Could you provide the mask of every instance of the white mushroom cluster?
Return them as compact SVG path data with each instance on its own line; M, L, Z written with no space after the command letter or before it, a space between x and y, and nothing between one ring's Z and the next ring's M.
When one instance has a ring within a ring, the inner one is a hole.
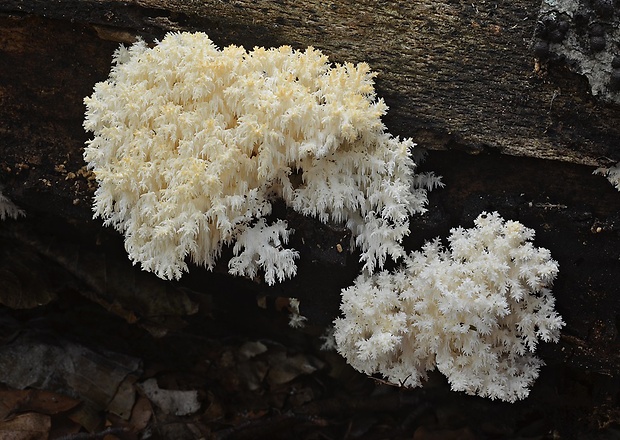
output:
M300 52L287 46L271 49L256 48L251 51L232 45L220 51L204 33L170 33L152 49L144 41L117 50L109 79L95 85L93 95L85 99L86 113L84 128L94 134L83 154L99 183L94 202L95 215L125 234L125 247L132 261L166 279L178 278L188 269L187 261L212 268L225 245L234 245L230 273L254 277L261 269L268 285L295 275L297 251L285 247L290 233L285 220L267 220L274 200L279 198L298 213L317 217L323 222L343 222L350 228L367 271L382 267L387 257L399 258L405 254L400 243L409 230L409 215L425 211L426 187L440 184L432 175L415 179L411 139L400 140L387 133L381 119L388 107L375 94L372 74L367 63L332 65L320 51L310 48Z
M212 269L225 246L231 246L230 274L252 277L262 274L269 285L295 275L298 252L286 246L292 231L284 220L272 216L272 204L279 199L297 213L348 226L365 268L353 286L342 291L342 317L335 321L335 344L339 352L360 372L383 375L389 382L409 386L420 386L428 371L436 368L446 376L453 389L512 402L525 397L543 362L534 355L539 340L557 341L563 321L555 311L550 287L559 269L548 250L533 246L534 231L515 221L505 221L496 213L479 215L473 229L453 228L445 249L437 239L407 256L401 243L409 231L409 216L425 211L427 190L442 184L433 174L416 174L412 141L391 136L381 121L388 108L374 93L374 75L367 64L330 64L326 56L311 47L301 52L286 46L270 49L229 46L220 51L204 33L171 33L152 48L142 41L116 51L109 79L96 84L92 96L86 98L85 129L93 133L83 156L99 181L94 200L94 214L124 234L129 259L165 279L178 279L188 268L189 261ZM393 272L382 270L388 257L403 264ZM5 205L4 217L17 215Z
M352 287L343 291L341 309L343 316L335 321L335 338L337 349L353 367L367 374L379 373L392 383L412 387L419 386L426 377L426 372L436 368L447 377L453 390L512 402L526 397L543 361L534 355L538 341L557 341L563 322L555 310L550 287L558 272L558 263L552 259L549 250L533 246L534 231L515 221L505 221L496 213L483 213L475 220L475 227L470 229L456 228L451 231L448 250L437 240L426 244L421 251L411 253L405 260L403 267L393 272L383 271L373 275L361 274Z

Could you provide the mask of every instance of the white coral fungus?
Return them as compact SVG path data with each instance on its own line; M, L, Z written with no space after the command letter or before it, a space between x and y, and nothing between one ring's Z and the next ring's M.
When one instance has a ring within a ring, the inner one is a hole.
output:
M620 192L620 161L614 165L608 168L604 167L600 167L594 170L594 174L602 175L607 178L612 185Z
M99 184L94 201L94 213L125 234L125 245L131 259L164 279L179 278L188 268L185 259L212 268L224 245L236 242L230 272L254 277L258 269L265 271L268 284L295 275L297 251L284 248L290 232L283 220L269 226L263 218L270 214L273 197L280 197L291 209L326 221L345 222L352 231L366 269L382 266L387 256L398 258L404 254L400 242L408 232L408 215L425 210L426 186L441 184L433 176L415 180L411 140L398 140L387 133L380 119L388 107L374 95L373 77L367 64L329 65L327 57L311 47L301 52L286 46L274 49L255 48L252 52L232 45L220 51L204 33L170 33L152 49L141 41L130 47L117 49L109 79L95 85L93 96L84 99L87 108L84 127L95 134L85 149L85 159L94 171Z
M7 197L2 193L2 189L0 186L0 220L6 220L7 218L16 219L20 217L25 217L25 212L16 205Z
M453 390L512 402L527 396L543 362L534 355L538 340L557 341L563 321L554 309L554 299L549 289L558 271L558 266L547 249L534 247L531 242L535 232L514 221L505 221L496 213L483 213L475 221L475 227L471 229L456 228L451 231L449 249L443 248L438 240L426 244L421 251L411 253L405 260L405 266L393 272L383 271L371 276L362 273L353 286L343 290L341 310L344 316L335 321L335 337L338 350L353 367L367 374L380 373L391 383L414 387L419 386L429 370L436 368L447 377Z

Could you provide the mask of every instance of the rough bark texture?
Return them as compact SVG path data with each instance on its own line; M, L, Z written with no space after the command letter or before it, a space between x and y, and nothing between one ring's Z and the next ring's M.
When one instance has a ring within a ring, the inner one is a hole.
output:
M264 295L302 298L302 311L319 330L336 316L340 289L351 282L358 270L354 255L335 253L336 243L348 243L346 234L288 212L283 213L298 231L293 244L301 251L299 277L272 289L252 283L209 274L197 267L181 284L155 288L124 260L120 238L91 219L90 199L95 184L81 157L86 135L82 128L84 107L82 101L109 72L111 55L120 42L130 43L136 35L150 41L172 30L205 30L218 45L318 47L334 61L368 62L378 74L376 89L391 107L385 121L391 133L412 138L431 152L423 167L443 176L446 188L431 192L428 215L412 220L412 233L406 244L412 249L460 224L467 227L482 210L498 210L504 217L519 220L537 231L537 244L549 248L560 264L560 275L554 288L559 311L567 322L560 344L544 347L543 358L567 381L549 387L582 384L595 388L594 407L614 410L601 416L617 422L620 304L620 195L605 179L591 174L594 167L620 161L620 109L591 97L586 79L571 72L563 62L535 60L532 42L540 5L538 0L494 2L255 1L136 0L132 2L92 1L3 0L0 4L0 173L3 192L27 212L26 220L0 225L3 231L3 272L17 278L7 289L25 296L43 292L44 303L55 295L42 285L26 286L23 267L47 265L64 271L97 301L132 322L142 320L148 329L175 328L177 318L191 312L194 306L182 300L155 306L133 294L146 288L165 298L166 290L190 288L214 294L236 290ZM46 268L35 277L47 280L56 269Z
M204 30L221 46L231 44L275 46L286 44L301 48L312 45L324 51L334 61L366 61L378 72L377 89L392 108L386 121L394 133L413 137L429 149L460 147L470 151L496 150L509 154L553 159L595 165L605 158L620 160L620 153L614 150L613 139L620 135L617 108L599 103L590 97L586 79L568 72L563 65L537 66L532 41L540 8L538 0L525 0L499 4L495 2L393 2L382 4L372 1L305 1L184 1L146 0L131 2L99 1L9 1L4 2L3 10L32 13L87 26L73 30L78 33L96 29L100 37L125 41L137 34L147 39L160 38L169 30Z

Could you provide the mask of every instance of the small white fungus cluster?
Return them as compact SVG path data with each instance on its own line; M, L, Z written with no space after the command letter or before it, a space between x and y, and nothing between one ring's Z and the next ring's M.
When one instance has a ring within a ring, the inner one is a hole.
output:
M84 127L94 134L83 154L99 183L94 202L95 214L124 233L129 258L165 279L178 278L188 269L185 259L212 268L224 245L235 243L229 267L232 274L255 276L260 268L269 284L295 275L297 251L285 248L290 232L284 220L268 224L264 218L271 213L271 203L276 197L301 214L318 217L322 222L345 222L352 232L367 271L382 267L387 257L399 258L405 254L400 243L409 230L409 215L424 211L426 188L440 184L433 176L416 176L411 155L412 141L391 137L380 120L388 106L374 95L373 74L366 63L331 66L321 52L312 48L299 52L287 46L274 49L230 47L219 50L204 33L170 33L153 49L141 41L116 52L109 80L96 84L93 95L84 100L87 108Z
M3 193L0 187L0 220L6 220L7 218L16 219L20 217L25 217L25 212L16 205L7 197Z
M607 178L610 183L620 192L620 162L619 162L609 168L605 167L600 167L595 170L594 173L595 174L601 175Z
M530 384L537 378L542 361L534 355L538 340L557 341L563 321L554 309L554 299L549 289L558 271L558 264L552 259L548 249L533 247L534 231L515 221L505 221L496 213L483 213L475 221L475 227L470 229L456 228L451 231L449 249L443 248L438 240L426 244L421 251L410 253L403 267L393 272L383 271L374 275L361 274L352 287L343 291L341 310L344 316L335 321L335 338L338 350L354 368L367 374L380 373L391 383L414 387L419 386L429 370L437 369L447 377L453 390L513 402L528 396Z

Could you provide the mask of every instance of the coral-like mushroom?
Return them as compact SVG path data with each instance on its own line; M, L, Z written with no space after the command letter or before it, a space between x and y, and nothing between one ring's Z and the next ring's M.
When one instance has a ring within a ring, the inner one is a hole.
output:
M179 278L188 268L186 260L212 268L224 245L236 243L229 266L232 274L254 276L261 268L269 285L295 275L297 251L285 248L290 231L282 220L269 224L265 219L271 212L273 199L280 198L295 211L327 221L345 222L351 231L367 270L382 266L387 257L399 258L405 254L399 242L408 233L409 215L424 211L427 190L416 183L411 155L412 141L391 137L380 120L388 106L374 95L373 74L366 63L330 66L327 57L311 47L301 52L286 46L274 49L255 48L252 52L232 45L220 51L204 33L170 33L152 49L142 41L116 51L109 80L96 84L92 96L85 99L87 109L84 128L94 134L83 154L99 183L94 202L94 214L123 233L130 260L166 279ZM423 183L431 187L440 183L434 176L426 176Z
M344 315L335 322L335 338L337 349L353 367L367 374L379 373L392 383L411 387L419 386L429 370L437 369L447 377L453 390L512 402L527 396L543 362L534 355L538 341L557 341L563 321L554 309L554 298L549 289L558 272L558 266L547 249L533 247L534 231L515 221L504 221L497 213L483 214L476 219L473 229L456 228L451 231L449 249L444 249L437 240L426 244L423 249L408 256L403 267L393 272L383 271L374 275L361 274L353 286L343 290L341 309Z

